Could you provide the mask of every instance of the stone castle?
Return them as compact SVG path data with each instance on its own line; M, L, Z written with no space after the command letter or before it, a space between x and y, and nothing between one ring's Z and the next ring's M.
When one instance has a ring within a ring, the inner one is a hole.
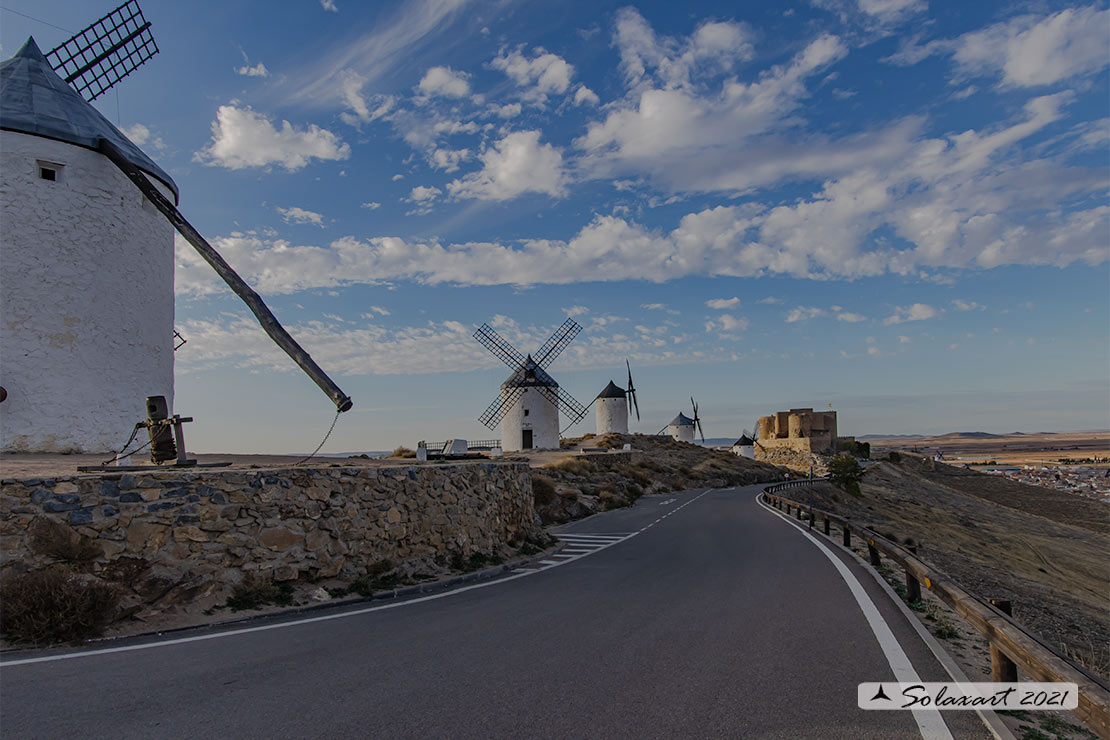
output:
M831 410L815 412L812 408L798 408L758 418L758 439L755 445L756 459L760 459L761 447L763 452L786 450L808 453L823 453L836 451L840 445L854 438L838 438L836 412Z

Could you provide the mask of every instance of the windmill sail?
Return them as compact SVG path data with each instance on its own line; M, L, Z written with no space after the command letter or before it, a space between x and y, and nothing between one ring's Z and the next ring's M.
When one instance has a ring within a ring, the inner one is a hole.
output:
M136 0L129 0L44 55L52 67L89 102L93 101L160 51L150 30L151 24L145 18Z
M354 403L312 359L310 355L289 335L255 291L251 289L181 214L174 205L155 188L140 169L129 161L113 143L104 137L99 142L99 151L111 160L140 190L215 270L231 288L247 305L255 315L263 329L324 392L330 397L340 413L349 410Z

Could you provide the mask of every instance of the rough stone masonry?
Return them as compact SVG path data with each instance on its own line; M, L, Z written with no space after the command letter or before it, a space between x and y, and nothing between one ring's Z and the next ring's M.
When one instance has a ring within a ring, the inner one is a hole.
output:
M308 578L356 578L383 560L414 567L517 544L536 531L529 466L522 463L467 463L450 465L292 468L239 471L203 470L84 475L46 479L5 479L1 481L0 574L8 576L45 566L53 559L37 545L34 530L47 525L64 536L88 538L98 550L91 567L94 573L107 571L116 560L142 559L150 567L137 589L145 602L181 603L238 583L250 573L281 581Z

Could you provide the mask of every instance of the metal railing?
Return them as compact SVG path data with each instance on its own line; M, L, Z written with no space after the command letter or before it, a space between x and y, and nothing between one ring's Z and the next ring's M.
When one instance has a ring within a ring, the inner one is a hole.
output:
M853 533L864 540L867 545L870 565L878 567L884 554L904 570L908 602L920 601L922 585L942 600L989 641L993 682L1015 682L1018 668L1037 681L1076 683L1080 692L1077 716L1101 738L1110 738L1110 686L1101 678L1069 661L1035 635L1029 632L1009 614L1009 603L1001 600L984 601L966 591L953 580L916 556L915 548L905 548L883 537L870 528L858 525L838 515L776 495L776 491L803 485L818 479L802 479L765 487L763 497L772 506L801 521L807 521L812 531L819 516L823 521L822 532L830 537L830 524L835 523L842 528L842 545L850 547Z

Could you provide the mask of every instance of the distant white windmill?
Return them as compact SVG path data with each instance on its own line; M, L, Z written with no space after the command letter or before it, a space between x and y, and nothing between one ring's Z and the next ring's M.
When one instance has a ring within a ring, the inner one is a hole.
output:
M581 326L569 318L534 355L523 355L497 333L487 324L482 324L473 337L514 371L502 384L500 392L478 419L492 430L500 423L502 450L507 452L525 449L558 449L560 437L559 414L560 408L573 425L586 415L586 408L561 388L545 369L565 348L581 330Z
M608 384L595 399L595 408L596 428L598 436L613 433L628 434L629 401L633 406L638 422L640 418L636 396L636 391L633 384L629 362L626 359L626 367L628 371L628 380L627 389L620 389L611 379Z
M702 442L706 442L701 428L700 419L698 412L698 406L695 400L691 397L691 402L694 415L691 419L680 412L665 428L666 433L677 441L683 442L694 443L695 429L700 434Z

